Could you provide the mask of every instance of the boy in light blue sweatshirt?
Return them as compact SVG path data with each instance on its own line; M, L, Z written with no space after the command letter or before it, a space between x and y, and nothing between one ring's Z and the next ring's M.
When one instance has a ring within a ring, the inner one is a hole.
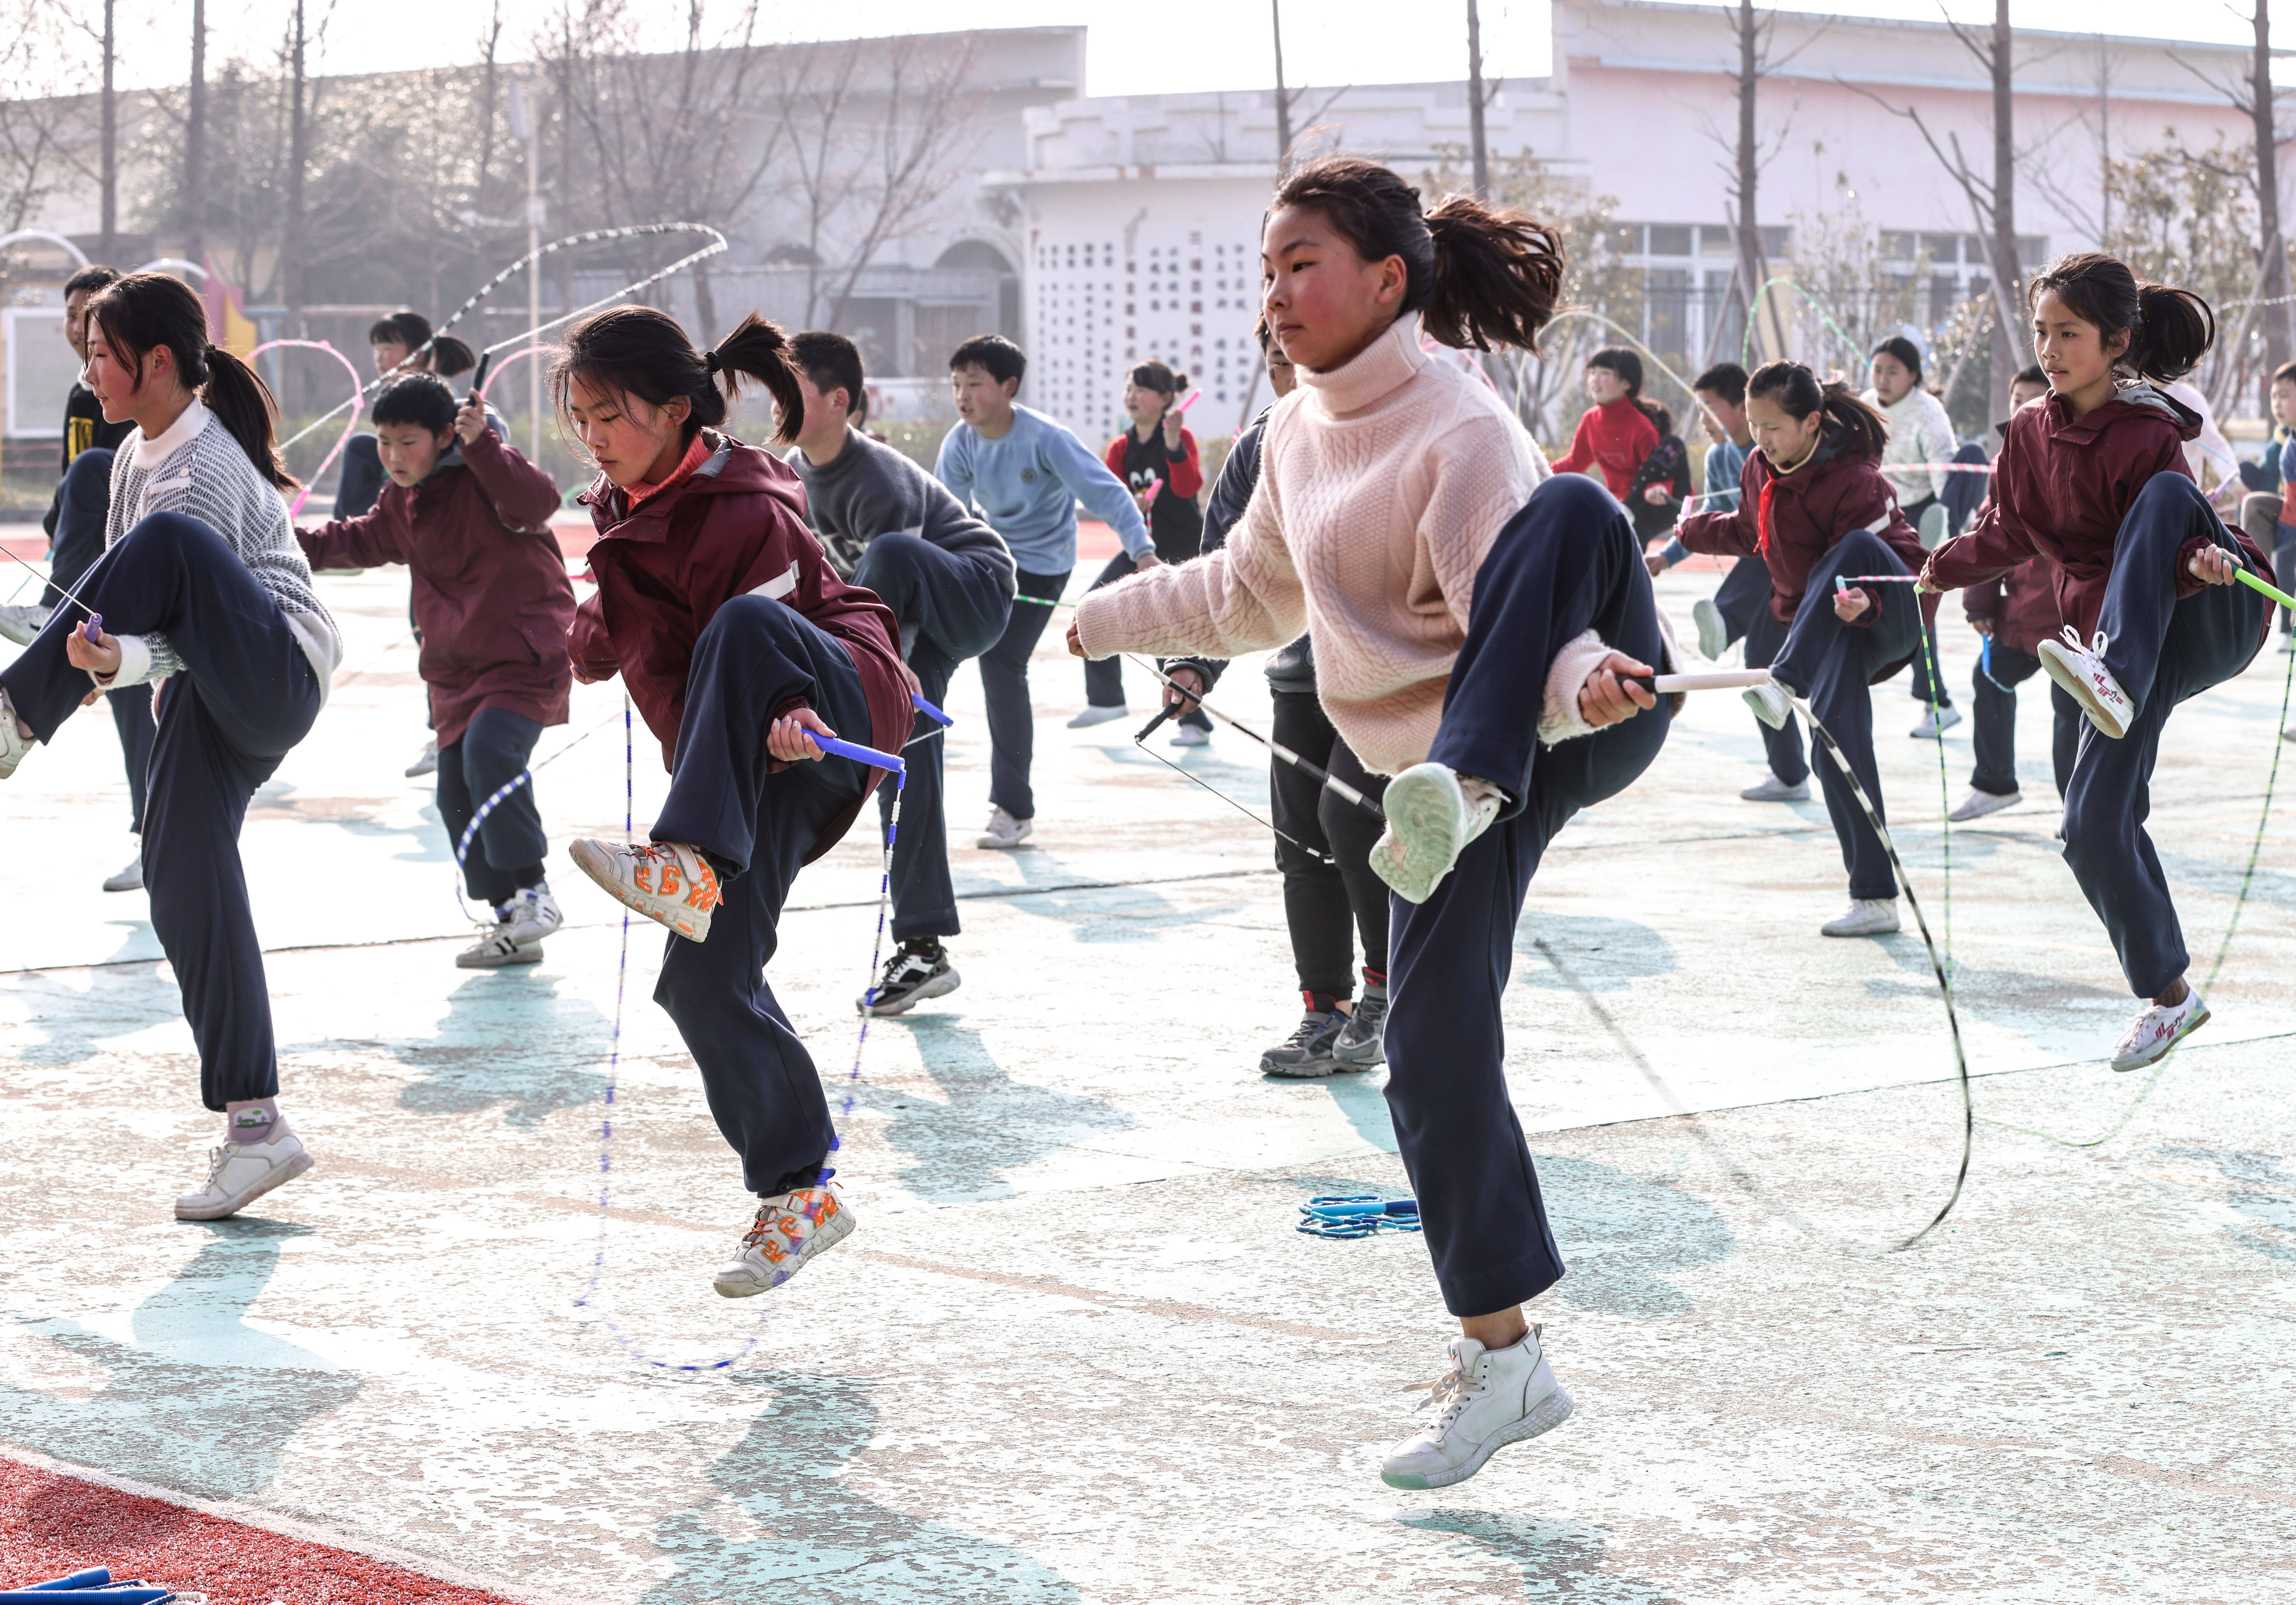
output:
M1142 569L1158 565L1146 524L1130 491L1069 430L1040 413L1013 403L1027 365L1023 351L1002 336L984 335L964 341L949 359L953 396L961 422L943 439L935 476L1004 538L1018 567L1018 590L1002 640L979 658L991 741L991 815L979 848L1013 848L1032 833L1034 807L1030 782L1034 715L1028 685L1028 661L1076 565L1077 503L1108 524Z

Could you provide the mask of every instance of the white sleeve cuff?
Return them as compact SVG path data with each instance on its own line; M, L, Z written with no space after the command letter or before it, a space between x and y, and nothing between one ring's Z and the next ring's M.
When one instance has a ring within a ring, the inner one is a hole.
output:
M1549 746L1595 733L1595 728L1582 718L1578 706L1578 692L1611 650L1591 628L1564 645L1552 662L1546 681L1538 733L1540 743Z
M119 668L110 677L96 676L91 670L91 677L99 689L108 692L144 684L151 678L153 660L152 649L144 635L123 635L115 637L123 659Z

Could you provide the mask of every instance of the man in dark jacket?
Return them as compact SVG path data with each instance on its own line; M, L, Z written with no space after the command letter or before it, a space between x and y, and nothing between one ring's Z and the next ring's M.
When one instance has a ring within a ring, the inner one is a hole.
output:
M62 476L42 524L50 543L50 582L38 602L0 606L0 636L28 645L103 551L113 452L136 427L132 420L109 423L93 391L77 380L67 397L62 448ZM131 794L131 831L141 836L145 800L145 778L155 733L150 684L110 693L110 706L119 738ZM86 312L92 297L122 276L110 266L90 266L77 272L65 283L65 337L83 365L86 360ZM135 890L144 885L140 849L121 870L102 882L106 891Z
M865 378L857 348L842 335L818 331L799 333L791 342L805 411L787 460L807 487L807 519L840 573L881 597L899 620L901 652L917 696L939 707L957 665L993 646L1004 635L1016 588L1016 566L1006 544L922 466L850 425L862 405ZM948 864L939 723L919 711L906 752L908 770L891 870L892 933L900 944L860 1007L874 1015L894 1015L960 984L942 940L961 931ZM890 779L879 788L881 810L890 819L894 789Z

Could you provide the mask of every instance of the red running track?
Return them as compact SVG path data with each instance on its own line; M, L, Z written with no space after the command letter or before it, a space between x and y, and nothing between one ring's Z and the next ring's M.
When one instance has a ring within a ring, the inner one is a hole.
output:
M95 1566L109 1566L116 1578L142 1578L208 1594L213 1605L511 1605L506 1596L449 1583L346 1549L287 1535L0 1457L0 1586L20 1586Z

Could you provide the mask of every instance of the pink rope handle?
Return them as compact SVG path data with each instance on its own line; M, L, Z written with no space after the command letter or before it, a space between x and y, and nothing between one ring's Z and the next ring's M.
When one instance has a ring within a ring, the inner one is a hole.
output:
M280 339L258 344L248 354L249 364L266 350L286 348L300 348L323 351L341 363L352 377L353 393L350 411L338 439L304 486L290 509L291 520L299 516L314 486L345 450L356 427L365 399L365 383L355 364L329 342L294 339Z
M1201 387L1191 390L1188 396L1179 403L1175 410L1179 414L1185 415L1189 407L1201 398L1203 393Z

